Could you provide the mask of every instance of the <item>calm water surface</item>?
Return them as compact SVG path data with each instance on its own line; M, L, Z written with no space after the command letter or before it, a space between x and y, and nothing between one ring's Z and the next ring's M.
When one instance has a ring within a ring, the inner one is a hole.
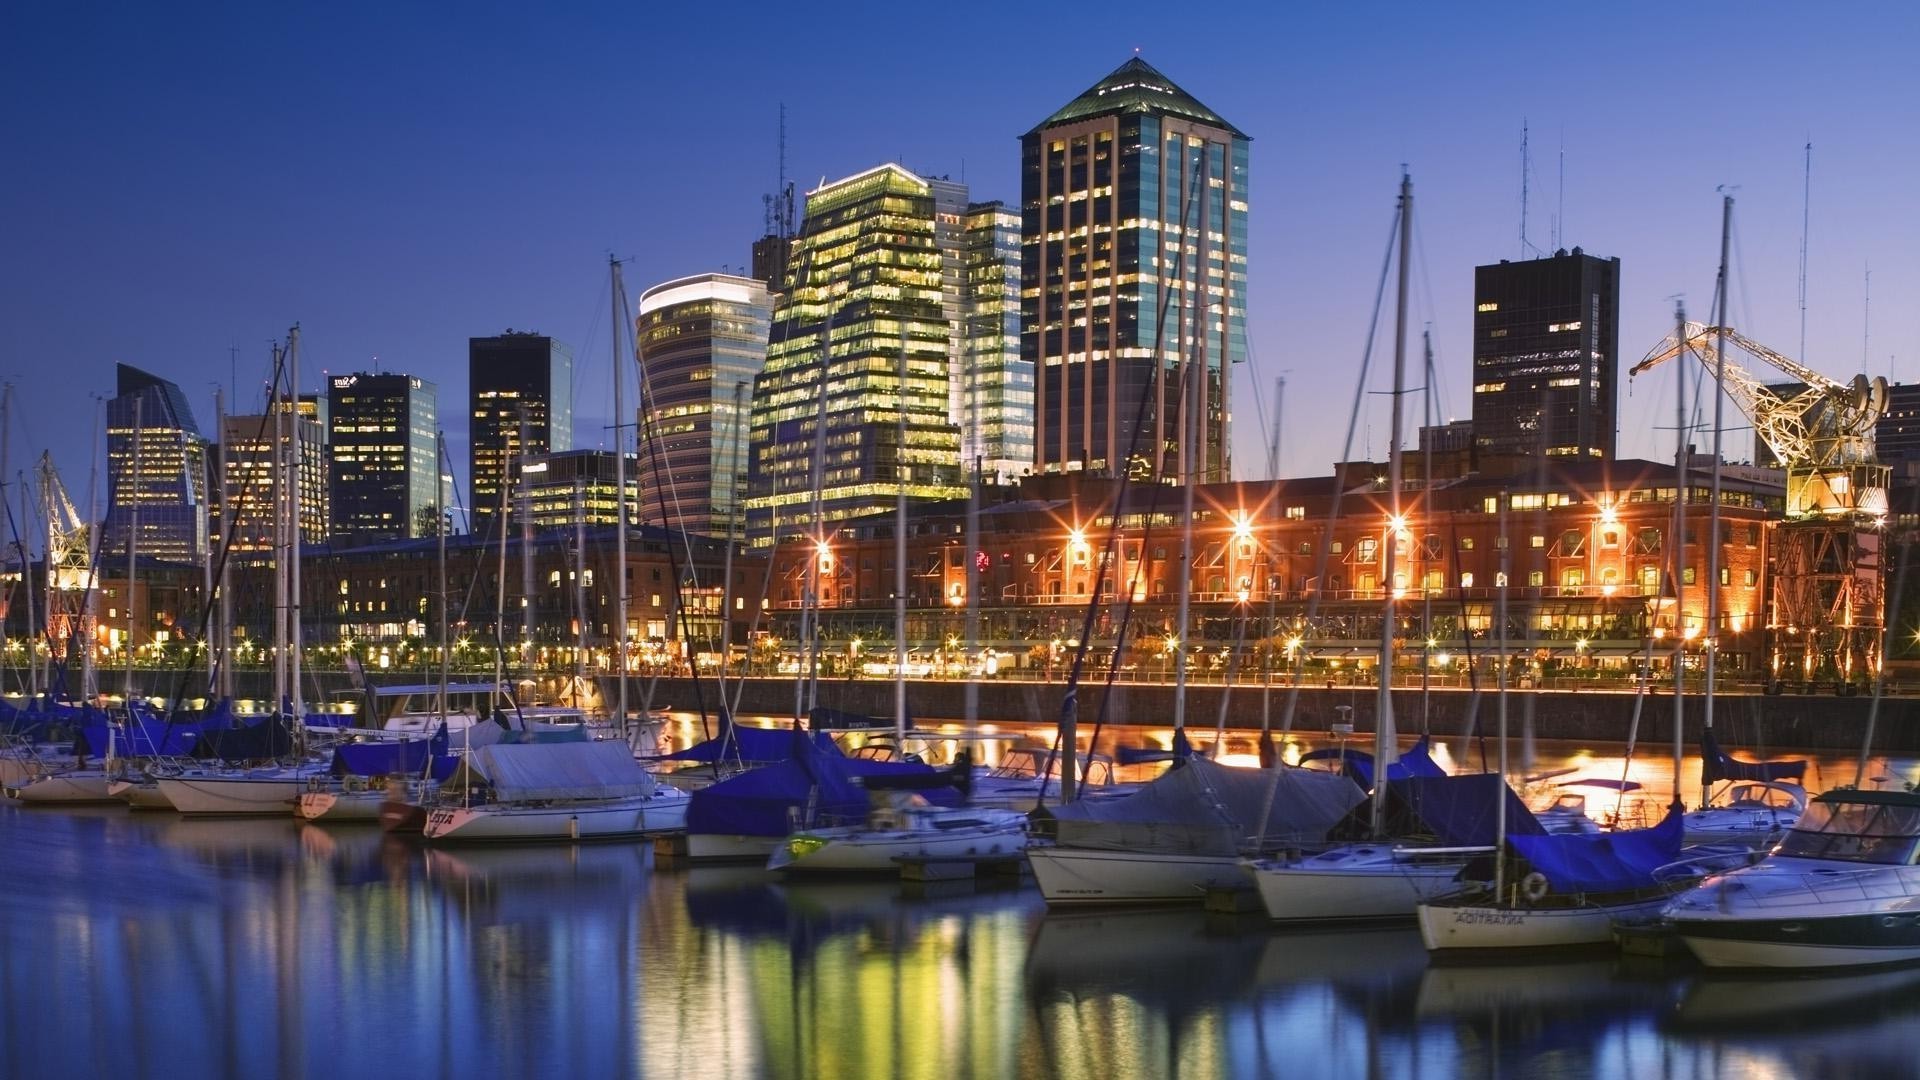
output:
M1260 920L1184 912L1048 915L1032 888L946 883L920 891L895 882L784 885L758 870L659 867L643 845L429 850L362 828L323 828L285 820L191 820L113 810L39 810L4 805L0 818L0 1075L11 1077L597 1077L989 1077L1912 1076L1917 1068L1912 1036L1920 1029L1920 969L1837 977L1721 979L1602 957L1500 966L1430 967L1414 931L1273 932Z

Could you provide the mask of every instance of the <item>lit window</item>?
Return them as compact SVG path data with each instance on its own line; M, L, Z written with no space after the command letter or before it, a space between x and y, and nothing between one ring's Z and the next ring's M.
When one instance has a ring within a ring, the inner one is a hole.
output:
M1493 312L1498 310L1498 306L1497 302L1482 302L1477 305L1476 311L1481 312Z

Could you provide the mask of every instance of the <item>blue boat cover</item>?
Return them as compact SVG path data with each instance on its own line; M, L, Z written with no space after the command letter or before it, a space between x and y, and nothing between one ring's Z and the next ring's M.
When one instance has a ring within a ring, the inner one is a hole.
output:
M709 763L725 760L737 760L745 762L776 762L790 760L809 743L820 752L839 756L839 748L825 732L804 733L792 728L765 729L745 727L726 721L723 716L720 733L714 737L679 752L652 757L646 760Z
M1562 893L1589 892L1606 893L1627 892L1655 886L1654 871L1679 859L1684 829L1682 811L1677 803L1660 823L1648 829L1615 831L1610 833L1541 835L1509 833L1508 841L1517 854L1525 858L1534 870L1544 875L1554 891Z
M1762 762L1746 762L1733 759L1721 749L1710 727L1702 733L1702 787L1722 781L1757 781L1766 782L1788 780L1798 782L1803 776L1808 764L1803 760L1785 760Z
M810 805L818 817L850 818L866 816L870 799L855 777L934 773L925 764L848 758L816 751L758 768L693 792L688 807L688 831L695 834L757 836L785 836L794 831L796 818ZM958 803L958 792L935 788L921 793L931 803L950 805Z
M448 741L444 723L430 739L387 742L347 743L336 748L330 771L336 777L351 775L367 777L398 775L418 775L427 771L429 759L447 756Z
M277 715L264 718L249 726L220 729L206 728L192 748L192 756L199 758L219 758L229 762L267 759L288 756L293 752L293 739L290 731Z
M1591 787L1625 793L1641 790L1643 785L1637 782L1607 778L1581 778L1560 783L1557 787Z
M1509 836L1545 834L1545 830L1522 801L1497 774L1483 773L1452 776L1416 776L1390 782L1390 789L1444 846L1471 847L1491 847L1497 843L1498 799L1507 801L1507 827Z
M1299 760L1302 765L1317 761L1340 760L1342 764L1341 772L1364 788L1371 789L1374 781L1374 759L1370 752L1351 748L1329 748L1305 753ZM1387 766L1389 783L1414 777L1435 777L1447 775L1444 769L1431 757L1428 736L1422 736L1415 744L1399 755L1399 759Z
M1192 747L1183 730L1175 730L1172 740L1172 750L1164 750L1154 747L1116 747L1116 762L1121 765L1184 760L1192 755Z

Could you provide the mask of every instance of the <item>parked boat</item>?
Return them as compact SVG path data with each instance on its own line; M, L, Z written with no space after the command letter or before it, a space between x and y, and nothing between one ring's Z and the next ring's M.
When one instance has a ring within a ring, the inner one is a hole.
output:
M1240 856L1257 838L1274 849L1291 845L1324 843L1329 830L1366 797L1355 784L1340 775L1298 768L1250 769L1222 765L1192 756L1132 794L1108 799L1082 800L1040 811L1042 821L1052 820L1053 842L1030 844L1027 855L1043 897L1049 905L1199 903L1207 889L1246 887Z
M1716 968L1843 968L1920 960L1920 836L1920 792L1842 789L1819 795L1771 854L1755 865L1713 876L1665 906L1667 921L1703 964Z
M803 830L787 838L770 857L767 869L791 873L895 873L906 859L957 860L1017 857L1027 846L1027 815L1016 811L968 806L939 808L919 796L897 794L860 824Z
M256 815L289 813L309 779L322 773L323 766L316 763L293 766L274 766L257 768L193 767L155 775L155 784L159 792L177 812L190 815Z
M404 786L409 779L426 781L426 794L458 764L448 750L447 729L441 728L429 739L346 743L336 747L328 776L312 778L296 800L295 815L312 821L378 821L389 794L389 779L397 780Z
M1757 849L1771 846L1793 828L1806 809L1809 794L1799 782L1808 764L1803 760L1752 762L1736 760L1722 750L1710 728L1702 734L1702 790L1707 794L1702 807L1686 815L1686 842L1691 843L1739 843ZM1715 791L1716 783L1727 786Z
M688 800L684 792L659 785L636 761L623 741L571 741L552 743L504 743L481 748L466 756L442 790L442 803L429 810L423 833L429 842L482 842L589 839L669 833L685 829Z

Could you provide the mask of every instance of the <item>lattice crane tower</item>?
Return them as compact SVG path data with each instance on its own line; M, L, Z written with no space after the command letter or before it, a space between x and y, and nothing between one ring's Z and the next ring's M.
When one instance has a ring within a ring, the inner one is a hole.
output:
M1887 404L1887 380L1857 375L1849 382L1838 382L1730 329L1689 323L1682 342L1670 335L1629 372L1634 377L1685 352L1714 374L1720 359L1717 349L1722 336L1729 345L1799 381L1805 388L1793 393L1777 392L1728 358L1722 385L1787 470L1785 519L1774 532L1773 600L1769 617L1773 680L1828 680L1855 687L1878 670L1885 615L1884 542L1890 469L1876 460L1872 433Z
M81 662L80 699L91 701L96 693L92 642L94 630L93 601L94 576L91 561L92 530L77 512L48 454L44 452L36 466L46 527L46 630L52 655L70 665L77 648Z

